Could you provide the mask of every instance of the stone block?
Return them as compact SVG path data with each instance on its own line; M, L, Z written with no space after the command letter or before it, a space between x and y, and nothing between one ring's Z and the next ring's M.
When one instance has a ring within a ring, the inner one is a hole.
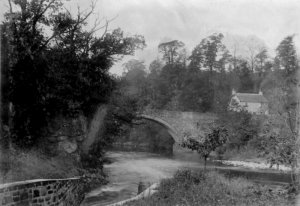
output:
M13 198L10 196L5 196L2 201L2 205L8 205L8 204L13 202Z
M27 200L28 198L28 194L26 190L23 190L20 194L20 200Z
M19 191L16 191L12 193L13 196L17 196L21 194L20 193Z
M60 150L65 152L69 153L69 154L74 152L76 151L78 147L76 141L72 141L67 140L60 142L59 142L58 146Z
M44 203L45 202L44 198L39 198L38 201L40 203Z
M47 189L44 187L40 189L40 194L41 198L42 196L46 196L47 194Z
M0 193L0 205L9 206L34 206L59 205L59 204L72 206L79 205L82 200L84 196L81 190L77 185L80 181L71 179L73 180L55 180L36 182L32 182L27 184L15 185L12 187L3 188L3 193ZM59 187L62 189L53 189Z
M29 201L21 201L23 202L16 203L15 206L30 206L30 205Z
M20 197L18 196L14 196L13 198L13 202L17 202L20 201Z
M33 197L36 198L34 197L39 197L40 195L40 191L36 189L36 190L33 191Z

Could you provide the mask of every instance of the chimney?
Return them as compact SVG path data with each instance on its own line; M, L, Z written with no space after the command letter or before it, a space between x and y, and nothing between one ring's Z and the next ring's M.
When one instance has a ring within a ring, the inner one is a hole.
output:
M235 95L236 93L235 89L232 89L232 95Z

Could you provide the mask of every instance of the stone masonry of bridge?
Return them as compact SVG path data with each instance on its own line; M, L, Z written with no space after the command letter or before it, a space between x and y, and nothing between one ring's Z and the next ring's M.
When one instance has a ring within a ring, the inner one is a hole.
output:
M81 178L70 178L68 179L59 179L33 180L18 182L4 184L0 185L0 205L7 206L79 206L84 199L84 195L83 186Z
M216 115L209 113L185 112L176 111L158 110L147 110L142 113L141 117L145 119L151 120L165 126L170 132L174 139L177 143L181 143L188 134L191 137L196 139L203 136L208 131L210 125L217 119Z

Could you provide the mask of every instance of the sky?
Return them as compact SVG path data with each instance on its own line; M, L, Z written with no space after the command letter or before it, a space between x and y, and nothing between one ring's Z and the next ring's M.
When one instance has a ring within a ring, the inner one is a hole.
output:
M134 58L145 61L146 66L159 55L157 48L158 44L166 40L179 40L185 43L187 51L191 51L204 38L215 32L222 32L225 36L225 40L230 47L230 40L235 39L243 45L250 39L254 39L263 44L268 48L270 55L275 55L275 49L283 38L292 34L296 34L295 39L297 48L300 48L299 34L300 28L300 0L96 0L95 14L88 20L91 25L97 16L109 19L115 18L109 25L110 30L120 27L127 35L140 34L145 37L147 46L143 51L136 52L135 56L126 57L123 61L115 65L111 70L112 73L118 74L122 74L122 64L130 59ZM90 4L90 0L71 0L66 4L66 8L76 11L78 5L81 10L88 9ZM0 5L0 21L2 20L4 11L7 10L7 0L1 0Z

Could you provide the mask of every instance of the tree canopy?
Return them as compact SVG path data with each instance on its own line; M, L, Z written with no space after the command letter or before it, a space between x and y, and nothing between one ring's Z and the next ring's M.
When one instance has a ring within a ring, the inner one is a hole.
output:
M163 57L163 58L167 64L171 64L178 63L183 60L184 61L185 56L185 52L184 48L185 44L183 42L176 40L172 40L174 41L165 42L158 45L159 52L162 53Z
M9 99L13 106L13 123L12 127L13 139L20 145L33 144L37 138L41 136L48 121L55 116L61 113L68 116L75 116L79 114L89 115L93 112L96 105L107 102L114 87L114 82L108 72L109 68L121 57L134 54L135 50L145 48L145 42L144 37L139 35L125 36L121 29L116 29L108 32L109 21L97 22L90 30L86 29L87 20L93 12L95 5L92 3L90 11L80 11L75 15L62 7L64 1L50 0L20 0L18 1L9 1L11 8L6 14L6 25L8 29L6 34L9 40L10 50L10 66L9 70L10 90ZM94 35L97 30L103 30L102 36Z

